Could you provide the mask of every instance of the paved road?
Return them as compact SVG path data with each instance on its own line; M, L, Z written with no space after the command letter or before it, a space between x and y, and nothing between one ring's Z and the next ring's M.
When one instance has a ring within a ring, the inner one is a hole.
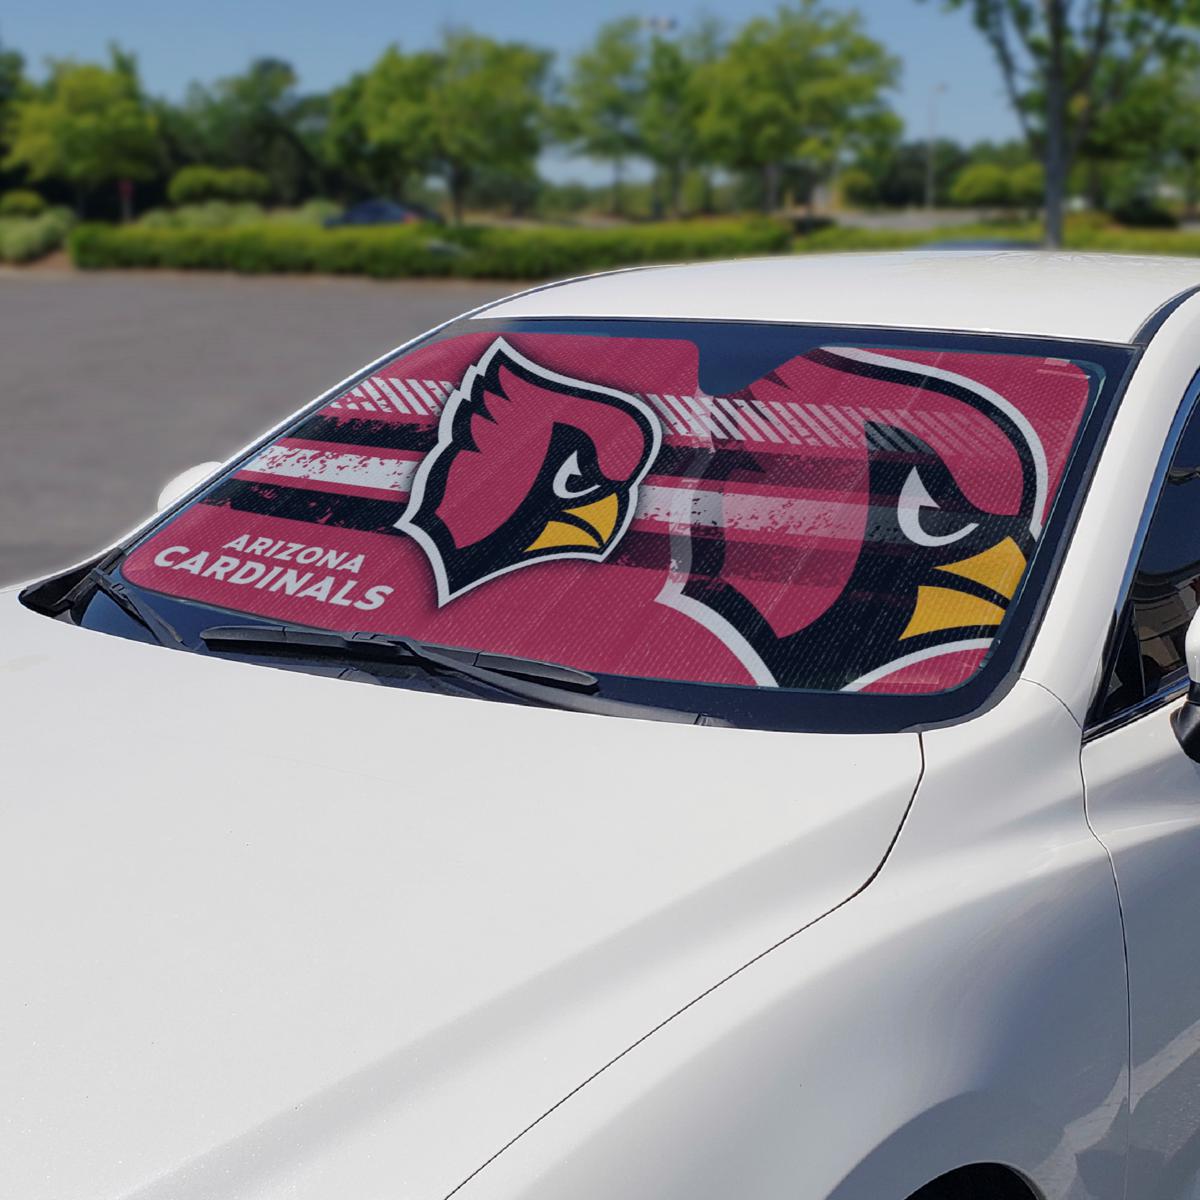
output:
M84 275L10 271L0 277L0 583L15 582L69 563L113 539L148 512L163 481L187 466L227 455L358 366L438 322L513 289L504 285L443 281L412 283L128 274Z

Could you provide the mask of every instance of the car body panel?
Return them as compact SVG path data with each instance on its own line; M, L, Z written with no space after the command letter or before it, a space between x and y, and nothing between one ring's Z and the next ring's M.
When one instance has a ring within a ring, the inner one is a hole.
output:
M508 1200L729 1200L902 1200L939 1173L969 1162L1002 1162L1033 1183L1040 1200L1123 1200L1130 1135L1129 1019L1133 1032L1134 1179L1176 1190L1128 1192L1129 1200L1185 1200L1195 1162L1194 1111L1181 1105L1197 1061L1189 911L1180 912L1195 835L1193 773L1158 713L1149 742L1081 742L1111 620L1167 436L1200 361L1200 299L1182 300L1137 362L1020 677L985 712L917 736L809 736L618 721L371 687L178 654L48 621L0 593L0 759L8 769L0 830L1 949L16 985L0 995L1 1189L28 1199L277 1200L356 1195ZM1200 266L1183 260L966 253L836 257L633 271L538 289L480 312L490 316L684 316L959 329L1126 341L1160 308L1200 282ZM1130 864L1130 952L1134 1009L1129 1012L1121 908L1111 860L1085 814L1081 752L1097 831Z
M1108 859L1084 822L1075 721L1044 689L1022 681L997 708L971 722L925 735L927 770L910 816L878 877L859 896L718 988L588 1085L476 1176L459 1194L460 1200L714 1200L735 1195L741 1200L901 1200L941 1173L970 1162L1003 1162L1055 1200L1123 1200L1127 1124L1126 1009L1120 916Z
M1200 765L1182 753L1170 721L1180 703L1172 703L1091 741L1084 749L1083 762L1090 822L1113 858L1127 937L1131 1019L1131 1142L1129 1164L1129 1195L1151 1200L1190 1200L1200 1183L1200 1124L1196 1103L1200 1080L1200 956L1196 926L1200 896Z
M1 959L18 986L0 990L0 1055L8 1132L1 1155L6 1192L27 1200L116 1197L378 1194L388 1180L404 1195L440 1196L581 1082L721 979L846 899L876 871L898 829L920 774L919 738L780 735L601 718L356 684L164 650L46 620L9 595L0 600L0 677L8 697L0 753L7 774L0 841ZM310 1165L329 1153L357 1164L337 1187Z
M720 319L986 332L1128 343L1157 309L1200 283L1200 264L1195 259L1025 251L931 252L809 255L698 264L611 273L537 289L497 303L477 315L490 318L559 317L611 317Z

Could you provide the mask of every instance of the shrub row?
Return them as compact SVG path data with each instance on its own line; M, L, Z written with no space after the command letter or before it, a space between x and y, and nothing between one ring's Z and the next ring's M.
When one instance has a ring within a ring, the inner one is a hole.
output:
M1019 244L1039 244L1042 237L1041 225L1035 221L1007 221L997 220L919 230L876 229L856 227L833 226L818 230L797 239L795 246L796 252L879 251L913 249L933 243L948 245L958 242L1011 242ZM1068 233L1075 230L1073 221Z
M200 165L194 165L183 168L174 174L168 186L168 199L175 205L201 203L208 200L253 201L265 199L271 188L265 174L249 168L222 168Z
M258 203L247 201L208 200L200 203L191 203L172 208L160 208L149 210L138 218L138 225L144 228L175 229L220 229L259 224L263 222L306 225L320 227L325 219L342 211L337 204L327 199L314 198L297 207L265 210Z
M786 224L761 219L682 222L615 228L483 228L439 230L418 226L319 229L301 224L266 222L216 229L86 225L75 230L68 243L75 265L87 269L128 267L224 270L252 273L307 272L368 275L377 277L440 276L516 279L538 279L626 265L783 252L792 240Z
M0 195L0 217L29 217L41 215L47 207L44 198L38 193L29 189L15 188Z
M68 209L55 208L35 217L22 217L0 218L0 261L8 263L25 263L41 258L62 245L73 223L73 217Z

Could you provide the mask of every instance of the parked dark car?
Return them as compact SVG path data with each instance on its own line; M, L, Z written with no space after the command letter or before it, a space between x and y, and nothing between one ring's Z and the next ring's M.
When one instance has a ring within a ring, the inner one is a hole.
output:
M402 203L382 198L375 198L350 206L341 215L328 218L324 221L325 227L407 224L422 222L442 224L442 218L436 213L422 206Z

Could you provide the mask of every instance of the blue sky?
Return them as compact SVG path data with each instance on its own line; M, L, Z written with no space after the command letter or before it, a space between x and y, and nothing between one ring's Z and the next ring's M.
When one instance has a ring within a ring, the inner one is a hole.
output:
M183 4L176 0L15 0L0 15L0 40L24 53L35 74L47 56L101 59L113 39L137 54L145 83L152 93L178 97L192 79L207 80L242 69L251 58L269 53L293 62L306 89L325 89L366 65L392 40L412 48L431 43L446 24L467 25L493 35L536 42L567 56L583 46L601 21L630 13L685 21L701 13L713 13L729 27L775 7L770 0L733 0L706 4L683 0L645 0L649 7L623 0L429 0L422 4L368 0L208 0ZM938 131L965 141L1015 137L1016 125L1003 99L1000 78L985 46L963 13L946 13L940 0L829 0L832 7L859 9L870 32L904 62L901 86L892 101L914 137L926 135L932 85L946 84L936 103Z

